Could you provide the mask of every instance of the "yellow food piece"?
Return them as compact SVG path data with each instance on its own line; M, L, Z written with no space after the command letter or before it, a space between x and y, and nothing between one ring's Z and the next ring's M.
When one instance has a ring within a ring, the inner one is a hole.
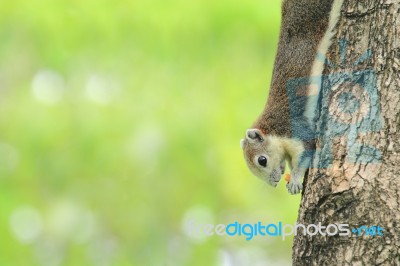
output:
M291 176L290 175L289 173L288 173L284 175L284 178L287 183L291 182L290 181Z

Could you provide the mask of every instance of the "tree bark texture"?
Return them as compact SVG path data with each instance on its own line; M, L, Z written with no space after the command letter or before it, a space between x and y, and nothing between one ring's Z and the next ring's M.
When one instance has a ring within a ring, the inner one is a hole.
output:
M326 57L317 121L317 150L308 176L304 181L303 195L299 213L298 224L349 224L350 230L364 226L380 226L383 230L383 236L378 235L374 236L350 232L348 236L325 236L321 235L309 236L298 234L295 238L293 248L293 265L400 265L400 0L345 0L341 10L341 14L331 46Z

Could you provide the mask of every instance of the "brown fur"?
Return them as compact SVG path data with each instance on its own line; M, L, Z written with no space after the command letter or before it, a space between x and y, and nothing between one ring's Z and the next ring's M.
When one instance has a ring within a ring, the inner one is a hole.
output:
M286 85L287 80L294 78L310 77L312 67L318 48L318 46L328 27L330 10L333 2L332 0L284 0L282 7L282 21L279 41L269 93L269 97L263 112L252 127L261 129L264 134L279 136L291 138L289 105L287 96Z

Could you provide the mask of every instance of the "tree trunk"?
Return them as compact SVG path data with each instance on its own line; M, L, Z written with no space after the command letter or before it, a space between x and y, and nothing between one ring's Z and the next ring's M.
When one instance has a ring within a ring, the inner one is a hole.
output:
M400 0L345 0L341 10L341 16L336 27L336 31L327 55L319 104L316 129L318 134L317 147L308 177L304 181L304 187L298 222L305 225L322 223L320 225L339 224L348 224L350 230L346 236L332 235L324 235L304 236L299 229L293 245L293 265L400 265L400 29ZM375 231L366 231L366 226L379 226L382 230L382 236Z

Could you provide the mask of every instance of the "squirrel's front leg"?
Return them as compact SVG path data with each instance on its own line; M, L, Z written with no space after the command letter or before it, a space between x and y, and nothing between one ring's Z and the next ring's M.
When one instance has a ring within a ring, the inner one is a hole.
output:
M304 177L306 170L306 169L297 167L292 169L289 183L286 184L287 189L290 194L298 194L303 189L302 182L302 178Z
M287 189L290 194L295 194L300 193L300 192L303 188L302 184L302 180L306 172L309 167L311 160L311 158L308 153L304 150L300 152L295 154L292 158L290 165L293 166L291 173L290 181L286 184Z

